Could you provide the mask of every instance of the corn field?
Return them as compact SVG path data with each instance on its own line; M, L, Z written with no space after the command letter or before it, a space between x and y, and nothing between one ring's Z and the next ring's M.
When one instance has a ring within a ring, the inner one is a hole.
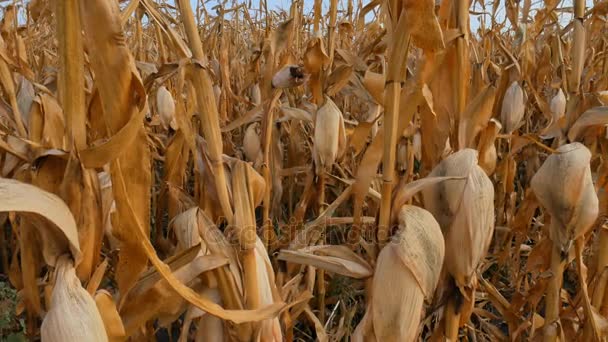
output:
M283 11L267 1L113 0L0 0L0 282L17 295L0 299L0 341L19 331L23 340L58 342L131 341L606 341L608 337L608 0L453 0L294 0Z

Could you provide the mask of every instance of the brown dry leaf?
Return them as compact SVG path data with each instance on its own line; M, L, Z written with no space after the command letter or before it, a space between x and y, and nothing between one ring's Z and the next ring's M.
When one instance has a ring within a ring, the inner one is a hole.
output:
M403 10L405 11L406 19L412 35L415 44L426 51L437 51L444 48L444 44L442 32L438 19L435 14L435 6L436 2L433 0L405 0L403 3Z
M122 321L122 320L117 310L114 300L109 292L102 290L95 294L95 302L103 321L109 342L125 341L126 335Z
M99 151L90 154L91 161L99 162L95 166L100 167L111 161L110 165L114 195L117 210L116 223L113 227L113 234L123 245L120 251L119 262L117 266L117 280L120 293L125 294L131 288L147 264L147 258L141 247L141 234L146 240L149 223L149 197L151 177L149 163L149 150L142 122L145 94L142 83L138 76L131 54L125 43L126 37L120 23L118 4L95 0L81 3L81 19L84 29L86 45L90 52L91 66L96 76L95 83L99 92L102 112L95 113L104 117L109 130L108 135L115 134L113 139L100 147L107 146L107 155ZM84 165L90 167L85 152L80 153ZM140 226L133 224L132 215L140 222ZM145 228L139 236L132 231Z
M80 248L76 223L69 209L63 201L55 195L42 190L34 186L10 179L0 178L0 211L5 212L17 212L38 214L54 224L54 226L44 226L52 230L43 236L46 238L42 241L42 250L45 262L49 265L54 266L58 258L64 253L70 252L77 265L82 261L82 253Z
M600 125L604 125L608 124L608 107L595 107L584 112L574 123L570 128L568 132L568 137L571 142L576 141L584 132L584 131L590 127Z
M364 259L353 253L351 249L345 246L336 246L320 245L297 250L282 250L279 254L278 259L284 261L312 266L342 275L357 279L366 278L372 276L372 268Z

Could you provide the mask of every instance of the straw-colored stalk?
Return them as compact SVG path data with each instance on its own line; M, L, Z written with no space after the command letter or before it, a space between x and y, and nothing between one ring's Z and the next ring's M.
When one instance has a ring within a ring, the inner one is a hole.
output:
M547 295L545 299L546 310L544 337L545 341L555 341L557 337L557 324L562 303L560 295L564 263L563 256L567 254L573 241L584 235L593 225L597 217L599 210L598 200L591 176L590 164L591 154L585 146L579 143L566 144L557 149L557 153L549 156L531 180L531 186L539 201L551 216L550 237L553 243L553 249L551 257L551 269L553 274L547 289Z
M233 213L231 208L225 175L222 162L223 144L219 124L219 116L212 83L207 70L199 67L195 67L191 70L192 81L197 97L198 110L200 115L201 128L208 145L208 151L221 207L226 218L230 224L233 220ZM194 19L191 5L189 0L178 0L180 12L193 56L195 58L203 63L207 61Z
M383 158L382 162L383 170L382 198L378 226L377 237L379 245L382 246L388 241L390 228L391 196L394 184L394 180L396 156L396 149L398 134L397 130L399 118L401 97L401 83L405 81L406 77L406 61L409 49L410 41L405 15L401 15L398 22L394 23L393 29L391 33L392 41L390 52L384 96L385 115L384 120L385 133L384 138Z
M57 31L56 36L59 43L60 68L58 76L59 99L63 109L66 125L66 136L68 140L68 148L72 149L72 144L79 150L86 148L86 126L84 80L84 58L80 19L79 0L67 0L63 1L55 1Z
M343 116L340 110L330 98L325 96L324 105L316 112L314 126L314 149L313 153L314 157L315 171L317 178L319 213L325 209L325 186L326 172L330 172L334 164L344 148L345 142L345 133ZM325 270L319 269L317 273L317 282L319 306L319 319L324 323L325 315Z
M585 0L574 0L574 14L573 21L574 29L572 39L572 70L569 81L570 91L577 95L580 91L580 86L581 78L585 61L585 28L583 24L585 13Z

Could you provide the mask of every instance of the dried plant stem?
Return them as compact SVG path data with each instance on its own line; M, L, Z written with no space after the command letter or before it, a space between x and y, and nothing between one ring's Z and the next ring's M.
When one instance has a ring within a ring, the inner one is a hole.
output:
M13 112L13 118L14 118L17 130L20 136L24 137L28 136L23 123L21 111L20 111L16 96L15 89L11 72L7 63L4 59L0 58L0 79L2 83L3 89L6 93L7 98L8 96L9 103Z
M558 330L556 325L559 320L559 314L561 307L561 301L560 296L564 266L564 262L561 256L561 252L557 244L555 242L552 248L551 261L551 265L550 267L552 274L547 290L545 301L545 316L544 339L545 342L556 342Z
M598 253L596 273L596 277L599 277L594 290L592 300L592 304L596 309L600 309L604 298L608 281L608 220L600 228L598 246Z
M192 79L198 101L197 101L202 130L208 145L208 151L221 207L226 218L230 224L233 220L233 213L230 203L223 163L222 162L223 144L219 124L219 118L217 106L210 77L206 69L194 65L192 72ZM179 0L179 8L192 53L194 58L204 64L207 62L207 58L203 50L191 7L190 1L186 0Z
M330 0L329 16L328 37L329 61L329 69L332 66L334 58L335 49L336 27L337 14L338 0Z
M257 268L254 248L250 248L243 251L242 255L244 274L244 280L246 297L247 301L246 302L248 309L256 309L261 306L260 301L259 291L257 278L258 276L257 272Z
M593 340L599 341L599 336L595 333L600 331L598 328L593 312L588 292L586 274L586 267L583 260L584 244L585 242L584 237L579 237L575 242L576 251L577 271L579 277L581 290L583 298L584 309L586 321L584 331L585 341L589 341L591 336L593 336Z
M266 248L269 249L271 243L274 239L273 223L270 217L270 213L272 204L271 192L272 194L272 177L270 165L271 161L271 149L274 118L275 105L282 93L282 90L277 89L272 93L272 97L268 105L265 118L262 136L263 138L263 154L262 175L266 183L263 202L263 237Z
M445 337L450 341L457 341L458 337L460 317L460 308L458 308L457 298L456 296L461 294L455 294L450 297L446 306L445 313Z
M390 229L391 195L394 184L395 164L396 155L397 131L398 126L401 89L401 82L405 82L406 72L406 67L405 63L409 49L410 37L408 33L404 15L402 15L396 24L393 33L393 44L391 50L390 59L390 63L388 67L384 99L385 99L385 117L384 121L385 133L384 137L383 166L382 200L380 208L380 212L378 230L378 241L381 247L385 244L389 237Z
M86 148L86 127L84 81L84 61L82 35L82 30L80 22L79 0L65 0L63 1L55 1L57 36L59 48L60 70L58 76L59 99L63 108L66 125L66 134L68 141L68 150L74 146L79 150Z
M314 3L314 23L313 30L315 33L320 31L320 24L322 16L322 0L315 0Z

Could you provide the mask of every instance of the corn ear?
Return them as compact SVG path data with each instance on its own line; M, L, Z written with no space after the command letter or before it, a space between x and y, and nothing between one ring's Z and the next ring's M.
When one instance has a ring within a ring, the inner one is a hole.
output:
M175 117L175 103L173 97L170 93L165 86L160 86L157 91L157 95L156 99L157 103L157 107L160 118L164 128L170 127L175 130L177 127L177 123Z
M558 148L557 153L549 156L531 180L531 186L539 201L546 209L551 216L550 239L564 252L568 251L573 240L583 235L591 228L597 217L599 210L599 203L592 180L590 167L591 153L585 146L579 143L571 143Z
M246 128L245 133L243 140L243 151L245 156L247 160L254 163L254 166L257 166L261 164L263 158L261 142L259 131L259 123L256 122L251 124Z
M79 341L104 342L108 340L104 324L93 298L82 286L76 276L73 261L66 256L62 256L57 261L55 274L56 280L52 295L51 306L42 324L41 333L42 340L46 342L75 342Z
M476 269L484 257L490 244L494 229L494 186L482 168L478 166L477 151L472 149L464 149L449 156L434 168L429 177L455 176L460 177L467 177L463 180L448 181L431 186L422 190L425 208L430 211L437 220L443 232L446 244L445 265L446 269L455 280L458 287L470 286L474 278Z
M430 300L437 285L442 267L445 253L444 240L439 225L431 213L419 207L404 205L399 212L399 231L393 236L392 241L383 248L378 257L372 285L372 300L368 307L364 318L357 328L353 337L355 341L415 341L418 334L418 329L425 299ZM387 291L387 284L391 284L391 290Z
M315 163L317 175L320 175L322 172L330 170L339 155L339 150L344 144L345 138L344 123L341 111L329 97L325 97L325 104L317 111L315 119L314 136L314 149Z
M296 65L287 65L282 68L277 72L274 75L271 82L274 88L289 88L296 87L303 84L305 80L304 76L304 72L302 68Z
M521 86L515 81L510 85L505 94L503 100L501 112L501 121L506 133L511 134L520 127L525 112L524 95Z

